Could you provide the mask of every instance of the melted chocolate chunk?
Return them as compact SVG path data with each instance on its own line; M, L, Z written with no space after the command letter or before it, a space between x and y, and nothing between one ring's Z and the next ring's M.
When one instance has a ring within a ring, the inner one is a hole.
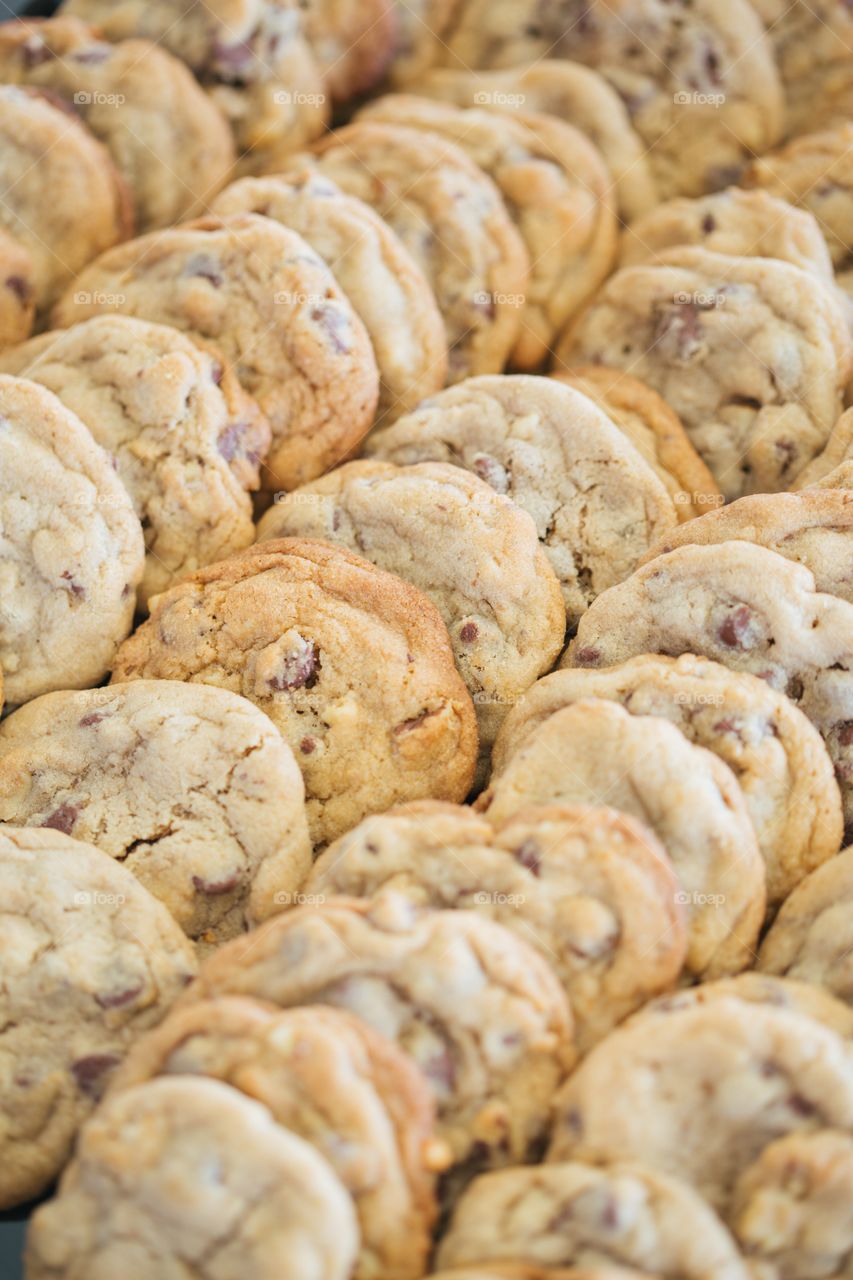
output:
M73 830L79 811L75 806L64 803L40 824L42 828L53 829L67 835Z

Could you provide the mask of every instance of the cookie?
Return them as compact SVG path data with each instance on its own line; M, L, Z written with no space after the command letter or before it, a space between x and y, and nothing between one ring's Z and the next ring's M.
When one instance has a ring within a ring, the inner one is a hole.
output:
M54 310L54 323L65 328L98 313L118 312L182 329L195 339L215 343L243 386L269 418L273 444L262 477L266 488L293 488L333 467L357 444L373 420L378 392L378 374L367 332L327 266L296 233L265 217L247 214L224 219L209 218L133 240L105 254L82 273Z
M230 123L245 168L270 161L314 140L328 124L329 109L321 71L307 38L304 17L296 0L211 0L188 6L177 0L65 0L63 11L95 26L106 39L117 43L136 36L150 40L185 62Z
M84 688L98 683L108 671L117 649L132 627L136 587L142 575L144 550L142 530L128 495L114 471L109 456L94 441L82 422L47 390L23 379L0 376L0 503L3 538L0 556L0 663L4 671L6 700L14 706L53 689Z
M431 1085L436 1098L440 1135L449 1145L454 1160L484 1167L526 1160L547 1132L552 1094L574 1059L571 1011L558 979L534 948L502 926L471 911L419 911L401 895L391 895L376 904L339 897L286 912L211 956L185 998L187 1002L229 994L251 996L284 1007L319 1002L355 1013L410 1054Z
M788 192L731 188L696 198L679 198L664 202L626 228L621 241L620 263L625 266L657 261L671 249L681 246L697 246L712 252L734 256L775 258L791 263L829 283L834 279L832 261L819 223L811 213L788 202Z
M794 490L798 490L819 484L821 488L832 487L828 484L829 474L853 459L853 409L847 409L837 420L822 450L795 478L791 486Z
M674 504L679 521L688 520L723 502L723 498L709 470L694 448L679 418L659 395L644 383L628 374L601 366L589 365L553 375L561 382L573 388L595 402L630 441L662 482Z
M286 495L265 514L258 525L258 542L281 538L320 539L343 546L418 587L433 601L448 629L456 663L476 707L481 750L487 757L501 722L512 705L537 678L552 667L565 641L566 617L560 585L540 544L532 518L480 479L459 467L427 462L404 467L373 460L348 463L313 484Z
M76 114L37 92L12 85L0 86L0 180L3 188L0 221L29 257L29 268L8 268L13 278L19 273L23 284L10 290L20 307L28 301L27 289L32 288L36 308L44 314L71 280L91 259L133 233L129 191L114 165L106 148L94 138Z
M642 1160L648 1167L693 1186L713 1206L725 1214L738 1176L771 1141L789 1134L824 1127L853 1128L853 1071L848 1044L825 1026L799 1013L725 996L707 1003L674 1008L653 1018L641 1016L615 1031L585 1058L555 1100L556 1119L548 1159L605 1163L612 1160Z
M778 260L730 257L696 247L669 250L667 262L623 268L612 276L591 306L567 332L557 351L558 364L603 364L630 372L656 389L677 414L727 499L785 488L823 446L841 410L841 394L847 380L851 354L849 330L835 291L800 269Z
M589 399L551 379L517 375L472 379L428 399L418 410L367 440L367 453L403 466L430 461L450 463L473 472L498 492L507 496L533 517L541 544L560 582L571 628L597 594L630 575L648 548L676 525L675 509L660 481L610 420Z
M638 1271L604 1265L578 1268L543 1268L523 1263L485 1263L431 1274L430 1280L651 1280Z
M853 20L845 0L751 0L752 5L764 22L782 80L784 90L786 135L795 135L846 121L851 115L850 49L853 42Z
M0 827L0 881L3 899L4 933L0 974L0 1045L3 1063L0 1209L25 1202L46 1189L67 1161L79 1125L93 1108L110 1075L136 1037L159 1021L196 970L191 946L167 912L129 873L91 846L54 830L38 831Z
M264 1104L278 1123L308 1141L325 1157L353 1198L362 1239L355 1277L415 1280L424 1274L431 1245L431 1230L436 1216L435 1167L442 1167L442 1145L434 1136L434 1107L427 1083L407 1055L357 1017L323 1005L279 1011L256 1001L227 996L177 1010L153 1032L143 1037L115 1075L111 1087L117 1091L157 1077L207 1076L224 1082Z
M124 1275L146 1280L184 1273L201 1280L218 1280L222 1275L282 1276L288 1273L325 1280L348 1280L358 1247L358 1231L350 1198L328 1164L302 1139L276 1123L266 1108L216 1080L160 1079L116 1094L103 1104L81 1134L74 1161L64 1175L56 1195L34 1214L27 1237L26 1263L29 1280L70 1280L71 1276Z
M25 246L0 227L0 361L17 344L23 344L31 332L35 315L35 266L31 256ZM2 372L8 371L3 367Z
M306 168L270 177L242 179L222 192L213 202L212 211L221 216L251 211L274 219L301 235L331 268L335 277L365 326L372 345L380 376L377 421L389 423L444 386L447 372L447 349L442 318L423 272L391 228L365 202L344 194L332 181Z
M795 1133L769 1145L738 1180L729 1217L730 1224L748 1261L756 1268L766 1268L779 1276L849 1275L853 1248L853 1138L848 1133L827 1129L811 1133Z
M447 68L435 68L421 76L414 87L419 95L455 103L461 107L484 107L502 112L517 111L549 115L574 126L587 136L602 155L612 179L618 212L625 223L646 213L656 205L658 198L645 147L632 125L626 108L618 94L598 72L579 63L561 59L548 59L496 71L457 71Z
M795 205L802 206L813 214L825 238L833 264L839 269L850 266L853 220L853 123L843 123L835 128L798 137L779 150L757 158L743 177L744 184L757 187Z
M809 489L848 489L853 488L853 462L847 460L836 467L821 478L810 483Z
M300 0L306 36L318 61L327 87L334 101L345 102L369 91L385 75L395 54L400 8L393 0Z
M270 431L264 415L221 361L172 328L118 315L101 315L57 334L21 375L51 390L89 429L97 442L107 451L143 525L146 551L145 568L139 591L140 606L188 573L250 544L254 536L251 499L247 491L259 487L259 466L269 447Z
M0 373L9 374L19 376L30 363L47 348L55 338L57 331L51 330L29 337L0 350ZM2 244L5 233L0 232L0 244Z
M494 773L500 774L526 742L553 713L583 699L595 698L618 702L634 715L658 716L673 722L688 740L711 751L729 766L739 783L765 864L769 903L779 903L804 876L839 851L843 833L841 800L831 761L816 729L789 699L752 675L737 673L710 661L687 654L679 658L643 655L606 670L564 669L545 677L530 688L505 720L492 756Z
M138 227L142 230L163 226L201 212L210 196L224 184L234 161L233 141L226 121L183 63L152 42L133 39L112 46L96 37L89 27L72 16L51 19L8 22L0 26L0 79L5 82L32 86L56 93L76 110L93 134L108 147L116 166L132 191Z
M853 608L849 603L816 590L813 576L807 569L763 547L734 540L718 546L686 546L652 560L607 594L584 617L566 656L567 665L589 667L612 666L644 653L693 654L710 658L731 669L755 674L800 707L822 734L834 764L843 799L846 823L853 823Z
M216 685L244 695L268 715L292 748L305 779L309 825L315 844L332 840L367 815L403 801L431 797L461 802L470 788L477 752L476 722L472 700L455 668L448 633L435 607L419 590L340 547L293 539L261 544L195 574L155 600L150 617L119 650L112 672L116 682L141 678L176 679Z
M527 252L495 185L460 147L439 137L426 135L421 131L362 120L337 131L315 146L314 161L320 172L348 193L365 201L389 224L426 276L443 317L449 350L449 378L455 382L474 374L500 373L518 339L530 263Z
M748 1273L731 1236L715 1214L687 1185L637 1164L619 1163L602 1169L568 1162L491 1172L478 1177L461 1196L437 1254L438 1265L449 1267L482 1259L525 1259L548 1266L577 1265L581 1268L639 1268L665 1280L703 1280L711 1275L722 1280L746 1280Z
M734 540L756 543L806 567L813 574L816 589L853 603L853 587L847 567L853 548L853 494L837 491L806 490L798 493L765 494L746 497L682 526L668 535L648 553L648 559L685 545L714 545Z
M524 806L543 804L599 805L603 803L632 815L651 828L668 853L681 884L678 900L686 907L689 927L687 971L706 980L739 971L751 962L765 907L765 871L748 812L734 775L716 755L690 743L673 724L657 716L633 716L614 703L590 698L554 712L531 734L478 800L478 807L493 823L501 823Z
M358 119L413 128L441 136L462 149L494 181L527 248L530 266L519 336L511 354L512 366L522 370L537 369L547 358L567 322L598 289L611 270L617 252L617 226L610 178L601 155L580 131L549 116L461 108L424 98L403 94L381 97L361 110Z
M444 35L440 60L451 67L500 67L548 57L566 57L594 68L613 85L624 101L633 126L643 140L661 198L676 194L696 195L729 184L747 156L766 151L782 135L783 95L770 44L747 0L694 0L688 13L664 0L566 0L544 7L531 0L520 5L514 0L460 0L454 21Z
M435 61L441 37L459 4L459 0L407 0L395 4L397 23L397 33L394 57L388 70L391 82L398 85L420 84L422 78Z
M311 850L305 817L303 780L292 754L268 718L247 701L221 689L169 681L142 681L79 693L59 692L34 700L0 725L0 821L21 826L53 828L91 843L131 870L152 895L162 901L190 938L211 945L226 940L291 903L310 866Z
M853 849L849 848L809 875L782 906L762 944L758 965L763 972L790 977L814 983L846 1003L853 1003L853 962L851 958L851 930L849 904L853 888Z
M496 829L467 810L425 801L367 819L323 852L303 888L308 895L375 897L385 892L402 893L420 906L473 909L498 921L543 953L569 995L579 1048L583 1053L633 1010L676 983L686 954L686 930L678 896L679 885L663 849L651 832L626 815L602 808L545 807L524 809Z

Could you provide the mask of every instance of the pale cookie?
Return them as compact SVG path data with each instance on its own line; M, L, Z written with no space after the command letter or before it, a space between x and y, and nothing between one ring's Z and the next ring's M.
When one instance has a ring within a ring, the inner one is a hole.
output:
M414 128L442 136L462 149L495 183L525 243L531 263L519 336L511 354L511 363L518 369L536 369L546 360L567 323L595 293L612 269L617 254L617 225L609 175L601 155L579 130L550 116L525 113L504 113L459 107L409 95L388 95L372 102L360 112L359 119Z
M456 71L446 68L435 68L419 79L413 88L423 96L453 102L460 106L547 114L574 126L587 136L602 155L612 178L617 207L622 218L626 222L647 212L657 204L658 197L645 146L631 124L625 105L610 84L596 71L579 63L561 59L549 59L497 71Z
M0 223L29 255L35 304L39 312L46 312L74 276L93 258L133 233L129 191L103 144L97 142L76 114L37 92L12 85L0 86Z
M644 653L693 654L710 658L736 671L751 672L796 703L821 732L834 764L848 824L853 823L853 604L816 590L813 575L806 568L756 544L734 541L722 545L681 547L644 565L620 586L613 588L582 618L578 633L565 655L567 665L605 668Z
M837 468L853 459L853 409L846 409L837 420L822 450L804 469L799 472L791 484L791 488L798 490L818 484L822 487L832 487L827 483L829 474Z
M648 553L647 560L686 544L713 545L735 540L756 543L806 567L814 577L816 589L853 603L853 579L849 570L853 553L853 493L816 490L796 493L762 494L744 498L681 526L669 534Z
M744 176L746 185L759 187L792 204L802 206L813 214L824 236L834 265L838 268L849 267L853 248L853 123L844 123L833 129L805 135L794 140L779 150L757 158Z
M269 449L270 431L265 417L222 362L173 329L124 316L102 315L57 333L20 375L51 390L85 424L110 457L142 523L146 549L145 569L139 591L139 605L187 574L250 544L254 536L250 490L258 488L260 463Z
M659 205L625 229L621 243L620 263L625 266L658 260L671 249L680 246L698 246L715 253L737 256L774 258L789 262L830 283L834 281L832 261L819 223L808 210L794 207L782 191L775 193L731 187L725 190L696 198L677 198Z
M699 194L728 184L748 156L766 151L781 136L784 105L782 91L770 44L747 0L693 0L688 10L663 0L564 0L545 6L533 0L460 0L453 23L445 34L439 60L456 67L504 67L545 57L567 57L592 67L613 85L628 109L632 125L643 140L661 197L677 194Z
M478 800L478 808L499 824L525 806L537 804L607 805L632 815L651 828L669 854L681 886L676 898L686 906L689 925L687 972L706 979L739 971L751 962L765 907L765 870L745 803L732 771L710 751L694 745L668 720L651 716L633 716L614 703L591 699L563 708L544 720Z
M119 650L112 674L116 681L144 678L176 679L217 685L248 697L272 719L294 751L305 778L309 825L315 844L332 840L367 815L407 800L431 797L461 802L470 788L478 748L474 707L455 666L447 631L435 607L419 590L340 547L293 539L259 545L199 572L155 600L151 616Z
M306 36L318 60L327 87L333 99L344 102L368 92L385 75L395 55L400 11L406 5L398 5L395 0L300 0Z
M414 412L369 439L366 452L404 466L427 461L446 462L473 472L499 493L506 495L533 518L540 542L562 586L569 622L572 628L596 595L630 575L650 546L676 526L675 509L663 485L616 426L586 397L552 379L518 375L472 379L428 399Z
M395 54L389 70L389 77L394 84L404 87L414 83L419 88L421 79L435 62L441 37L459 4L459 0L394 0L398 27Z
M547 1133L552 1095L574 1060L571 1012L557 977L535 949L503 926L469 911L421 911L399 894L372 903L339 897L286 912L210 956L185 1002L228 994L251 996L285 1007L319 1002L355 1013L410 1054L431 1085L436 1098L440 1134L450 1145L454 1161L480 1167L515 1163L527 1159Z
M619 1163L602 1169L569 1162L497 1171L478 1177L461 1196L436 1256L439 1267L473 1262L477 1259L520 1259L555 1267L568 1264L595 1272L625 1267L644 1269L662 1280L746 1280L748 1272L729 1233L711 1209L686 1185L639 1164Z
M311 1143L326 1158L354 1199L362 1239L354 1276L362 1280L415 1280L424 1274L436 1212L435 1169L443 1164L441 1144L434 1136L434 1107L428 1084L411 1060L386 1038L373 1032L363 1021L340 1010L319 1006L280 1011L256 1001L227 996L178 1009L154 1032L143 1037L110 1083L113 1091L137 1085L157 1076L206 1076L223 1081L265 1105L278 1123Z
M413 129L362 121L337 131L315 147L314 164L348 194L366 201L389 224L426 276L443 318L449 350L449 375L452 382L476 374L501 372L518 338L530 263L527 251L495 185L461 148L442 138Z
M751 0L752 5L764 22L782 80L785 96L786 134L794 135L844 122L850 118L853 96L850 75L850 53L853 46L853 18L846 0Z
M842 807L832 763L816 728L785 697L757 678L687 654L679 658L645 655L605 670L563 669L539 680L511 710L501 730L492 757L493 771L500 775L515 754L553 713L582 699L595 698L621 703L633 715L659 716L673 722L689 741L712 751L731 768L741 789L765 864L769 903L779 903L805 875L839 851L843 833Z
M72 16L51 19L7 22L0 27L0 80L53 91L74 107L94 135L107 146L117 167L133 193L139 229L162 226L201 212L207 200L225 183L234 161L233 141L226 121L183 63L152 42L134 39L111 45L96 37L89 27Z
M846 1040L853 1036L853 1009L812 983L772 976L751 970L732 977L681 989L676 993L660 997L647 1003L632 1020L632 1024L642 1018L666 1017L674 1010L702 1005L721 998L734 998L752 1004L768 1005L804 1015L822 1024Z
M576 1022L576 1039L583 1052L635 1009L675 984L686 956L686 930L678 896L679 885L664 850L652 833L628 816L609 809L554 807L524 809L496 830L469 810L426 801L369 818L328 848L319 858L304 887L308 895L375 897L386 892L402 893L420 906L473 909L500 922L543 953L566 989Z
M853 916L850 909L853 892L853 848L848 848L812 873L782 906L762 944L758 964L763 972L787 976L814 983L848 1004L853 1004Z
M510 707L539 676L551 669L564 644L567 618L559 583L539 542L533 518L483 481L459 467L427 462L403 467L371 460L347 463L322 479L285 496L264 515L258 526L258 542L281 538L320 539L347 547L379 567L412 583L432 600L448 628L455 660L476 707L481 749L486 758L501 723Z
M159 1021L196 971L192 948L166 910L129 873L89 845L59 833L2 827L0 831L0 888L2 892L3 939L0 972L0 1208L26 1202L46 1189L67 1162L79 1125L92 1110L112 1072L136 1037Z
M4 671L6 700L14 706L53 689L84 688L98 683L108 671L118 647L131 630L137 585L141 578L144 554L143 533L128 495L114 471L108 454L96 444L83 423L47 390L23 379L0 376L0 663Z
M307 39L304 18L296 0L211 0L187 6L183 0L65 0L62 10L92 24L111 42L140 36L152 41L185 62L230 122L244 165L251 167L311 142L328 125L329 113L322 74Z
M696 247L669 250L668 265L659 263L623 268L612 277L587 311L568 330L556 354L565 367L592 362L622 369L650 384L680 417L693 443L729 500L747 493L782 490L822 448L839 414L853 349L845 315L834 289L791 264L769 259L730 257Z
M110 1096L82 1132L74 1159L61 1180L56 1196L36 1211L28 1231L26 1254L27 1280L73 1280L77 1277L120 1276L152 1280L191 1275L196 1280L243 1276L264 1280L291 1275L306 1280L348 1280L358 1250L358 1230L350 1197L326 1161L309 1144L275 1122L267 1108L214 1080L159 1079Z
M796 1133L770 1144L738 1180L728 1221L749 1263L756 1268L756 1274L769 1274L799 1280L825 1276L842 1277L853 1274L853 1136L830 1128L811 1133Z
M45 332L35 335L11 345L0 351L0 372L18 377L30 363L48 347L57 335L57 331L50 330ZM2 242L2 234L0 234L0 242Z
M13 348L14 344L23 344L30 334L35 315L36 275L35 265L29 251L4 229L0 228L0 362ZM12 372L3 365L2 372Z
M660 396L650 387L628 374L601 366L589 365L553 375L561 382L572 387L595 402L624 434L655 472L672 499L679 522L688 520L723 502L723 498L709 470L693 446L679 418Z
M188 936L207 945L220 943L290 904L310 866L311 852L305 815L303 782L292 753L268 718L244 699L220 689L167 681L137 681L79 693L57 692L33 701L0 724L0 822L55 829L91 843L132 871L151 894L163 902Z
M65 328L98 313L117 312L179 328L195 339L215 343L247 392L254 397L268 418L274 439L263 475L265 488L294 487L327 471L356 446L372 422L378 394L378 375L370 341L363 325L329 269L300 236L271 219L245 213L225 219L209 218L133 240L103 255L81 274L54 311L54 323Z
M498 1262L468 1265L448 1271L430 1273L430 1280L652 1280L637 1270L605 1265L564 1268L544 1268L523 1263L502 1263Z
M825 1126L853 1130L853 1062L847 1042L823 1025L797 1012L722 996L707 1003L675 1008L652 1017L642 1015L614 1032L585 1058L556 1098L556 1120L548 1160L574 1159L599 1163L615 1160L641 1160L649 1167L691 1185L718 1210L725 1212L739 1174L776 1138Z
M810 489L853 489L853 461L847 460L819 479L811 482L809 486Z
M310 170L302 169L264 178L246 178L225 189L212 204L212 211L221 216L250 211L275 219L299 234L324 259L365 326L372 345L381 379L377 419L387 423L413 408L423 399L445 385L448 357L443 321L425 275L392 229L365 202L344 194L330 179Z

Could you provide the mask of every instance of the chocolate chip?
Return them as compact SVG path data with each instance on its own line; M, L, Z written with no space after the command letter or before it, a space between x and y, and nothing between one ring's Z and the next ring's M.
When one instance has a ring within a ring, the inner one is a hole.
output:
M445 1049L434 1054L424 1062L420 1063L421 1069L431 1083L442 1087L448 1091L453 1088L456 1078L455 1066L449 1050Z
M77 808L64 802L60 807L55 810L51 815L40 824L42 828L56 830L67 835L71 833L79 813Z
M246 456L244 446L246 436L249 431L249 426L245 423L236 423L228 426L220 433L217 439L217 450L226 462L231 462L238 456Z
M300 635L293 650L282 658L280 672L269 681L270 687L277 691L286 691L301 688L311 688L316 684L319 668L319 652L315 643L305 640Z
M749 647L748 641L750 628L753 616L748 606L741 604L729 613L717 631L718 639L725 645L730 648L743 650Z
M116 1055L108 1054L92 1054L77 1060L70 1067L79 1089L88 1096L96 1099L100 1097L105 1083L103 1077L117 1065L120 1060Z
M400 735L411 731L421 726L425 720L436 713L424 709L418 716L406 720L396 725L393 731L395 735Z
M101 722L105 718L105 713L97 712L92 712L83 717L79 722L79 727L91 727Z
M794 1093L787 1098L787 1106L796 1114L803 1117L808 1117L813 1116L816 1112L816 1107L810 1101L799 1094Z
M601 660L601 651L593 647L581 647L574 653L574 660L577 666L594 666Z
M322 329L334 351L339 354L348 354L351 350L351 330L348 317L340 307L333 303L329 303L313 307L310 313L310 319Z
M533 840L529 839L524 841L520 847L513 853L516 860L536 877L540 875L541 863L539 849Z
M233 891L239 885L241 877L238 871L220 881L207 881L195 874L192 878L193 887L199 892L211 897L220 896Z
M707 235L712 233L717 228L716 220L712 214L708 213L703 219L701 224L703 233Z
M246 41L231 44L215 41L212 51L211 64L213 72L219 80L236 85L240 85L248 80L256 62L255 52L251 45Z
M479 630L477 625L474 621L469 621L462 625L459 634L459 638L464 643L471 643L476 640L479 634Z
M185 265L183 274L204 279L208 281L215 288L221 287L224 278L221 272L221 265L218 259L211 254L200 252L190 256Z
M850 746L853 742L853 721L843 722L839 727L838 736L838 743L842 746Z
M32 291L28 281L16 274L6 278L5 283L6 287L13 293L14 293L22 305L26 306L29 302L32 295Z
M74 52L71 56L75 62L86 65L97 65L103 63L110 57L111 49L109 45L94 45L85 50Z
M316 750L316 739L307 735L300 740L300 750L303 754L310 755Z
M478 477L499 493L504 494L508 493L509 485L507 471L497 459L485 454L477 454L472 461L472 470Z
M39 36L34 35L27 38L21 47L21 55L24 65L29 68L35 67L53 58L53 53Z
M69 570L64 570L60 576L64 581L68 582L71 593L76 598L85 598L86 593L85 588L76 581Z
M657 317L653 341L667 357L680 361L689 361L701 348L703 332L699 314L713 309L713 305L687 300L656 306Z
M144 990L144 984L140 982L133 987L118 992L95 996L96 1003L103 1009L118 1008L130 1003Z

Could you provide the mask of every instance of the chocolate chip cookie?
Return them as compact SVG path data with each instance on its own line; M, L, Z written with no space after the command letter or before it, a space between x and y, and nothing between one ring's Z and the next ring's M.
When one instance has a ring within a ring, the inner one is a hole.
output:
M404 466L434 460L471 470L500 494L505 494L533 517L541 544L560 580L571 628L597 594L630 575L650 545L676 526L675 509L660 481L613 423L586 397L552 379L517 375L472 379L428 399L414 412L369 439L366 452Z
M641 1268L664 1280L702 1280L711 1275L722 1280L746 1280L748 1273L732 1237L714 1213L689 1186L637 1164L620 1163L601 1168L569 1162L498 1171L479 1176L461 1196L437 1255L440 1267L472 1262L477 1259L525 1259L550 1266L569 1264Z
M132 215L129 190L114 165L107 149L96 140L74 112L33 90L13 85L0 86L0 182L3 194L0 204L0 222L29 256L30 272L23 269L17 297L14 284L10 288L19 305L27 300L27 290L31 285L36 308L44 314L71 280L92 258L132 234ZM19 272L13 265L5 279L14 278Z
M819 484L821 488L832 487L828 484L830 473L853 459L853 409L848 409L839 417L830 434L823 449L796 477L792 483L792 488L798 490Z
M548 675L531 687L505 720L493 753L493 768L499 775L514 755L554 712L583 699L594 698L617 701L634 715L653 715L672 721L688 740L713 752L733 770L746 803L766 867L768 902L779 903L804 876L839 851L843 832L841 800L831 761L816 729L786 697L752 675L734 672L709 660L686 654L679 658L643 655L606 670L567 669Z
M475 708L455 667L447 630L433 604L419 590L340 547L293 539L261 544L205 569L155 599L149 620L120 648L112 672L116 682L141 678L174 679L213 684L244 695L267 713L291 746L305 778L309 824L315 844L333 839L367 815L406 800L431 797L461 802L471 786L477 751Z
M460 147L442 138L409 128L362 121L337 131L315 147L314 162L321 172L349 194L369 203L391 226L426 276L443 317L449 349L449 376L454 383L473 374L500 373L521 333L521 319L530 264L527 251L494 184Z
M378 375L368 334L325 262L295 233L268 218L247 214L223 219L209 218L139 238L106 253L82 273L55 309L54 322L63 328L99 313L118 312L182 329L195 339L216 344L246 391L255 398L270 421L273 442L262 478L267 489L293 488L333 467L357 444L373 420L378 393Z
M669 250L667 262L623 268L613 276L584 315L568 331L556 354L562 364L595 363L624 369L652 385L681 418L692 441L727 498L787 488L799 471L821 450L841 410L841 394L847 380L851 356L850 332L835 291L795 266L775 260L731 257L695 247Z
M440 1136L449 1143L455 1162L468 1162L474 1167L518 1162L528 1157L547 1132L552 1094L574 1059L571 1013L560 983L540 954L508 929L475 913L462 911L420 911L401 895L389 895L374 903L338 898L288 911L210 956L187 995L187 1002L226 994L251 996L285 1007L319 1002L355 1013L410 1054L431 1085L437 1102Z
M290 1272L319 1280L348 1280L358 1250L358 1230L350 1198L326 1161L306 1142L275 1122L268 1109L215 1080L163 1078L115 1094L105 1102L82 1132L74 1160L63 1177L57 1195L34 1214L28 1234L26 1260L29 1280L69 1280L70 1276L124 1275L146 1280L189 1272L199 1280L218 1280L222 1275L280 1276Z
M244 699L220 689L171 681L143 680L80 693L58 692L41 697L7 718L0 727L0 821L22 826L51 828L90 842L132 871L152 895L164 903L189 937L206 945L218 944L291 904L309 868L311 851L306 822L302 778L291 752L267 717Z
M499 824L524 806L538 804L607 805L633 815L655 832L671 859L682 887L676 897L687 909L689 927L687 971L706 979L736 972L751 962L765 907L765 871L743 796L730 769L712 753L692 744L671 722L657 716L632 716L616 703L589 699L554 712L527 739L478 800L478 808Z
M51 19L7 22L0 27L0 79L5 82L32 86L55 92L78 112L94 135L107 146L117 167L133 193L138 227L143 230L165 225L201 212L207 200L225 183L234 161L233 141L226 121L183 63L150 41L132 39L113 46L96 37L90 28L71 15Z
M794 135L847 121L851 114L850 48L853 43L853 19L845 0L750 0L764 22L782 79L785 96L785 133Z
M53 392L89 429L97 442L108 452L142 522L146 549L145 569L139 591L141 605L186 574L250 544L254 536L249 490L258 488L260 464L270 445L270 429L265 417L216 354L202 350L177 330L124 316L101 315L58 333L21 375Z
M98 683L108 671L119 646L131 629L137 585L141 578L144 554L143 533L128 495L114 471L108 454L95 443L83 423L47 390L23 379L0 376L0 506L3 534L0 562L0 660L4 671L6 700L14 706L53 689L82 688Z
M642 1015L617 1030L586 1057L559 1094L549 1160L577 1159L601 1164L613 1160L640 1160L659 1172L688 1183L723 1213L728 1206L739 1174L776 1138L823 1127L853 1128L853 1073L848 1044L828 1028L799 1013L723 996L708 1003L676 1008L651 1018Z
M442 1166L442 1144L434 1136L434 1107L428 1084L407 1055L357 1017L323 1005L279 1011L253 1000L227 996L182 1007L140 1040L110 1083L113 1090L128 1088L156 1077L206 1076L223 1081L265 1105L278 1123L311 1143L327 1159L354 1200L362 1237L355 1277L415 1280L424 1274L436 1212L435 1171Z
M306 894L373 897L386 892L401 893L420 906L472 909L500 922L543 953L559 977L571 1003L579 1048L584 1051L653 995L674 986L686 953L686 930L678 896L679 885L663 849L652 832L624 814L605 808L544 807L524 809L496 829L466 809L423 801L367 819L323 852L305 885Z
M166 910L129 873L89 845L53 830L37 831L4 826L0 828L0 874L4 920L0 983L0 1047L3 1063L0 1207L5 1208L27 1201L47 1188L66 1163L79 1125L92 1110L109 1077L135 1038L159 1021L196 971L192 948Z
M28 337L34 323L36 283L34 261L25 246L0 227L0 360L16 344L23 344ZM10 371L3 367L2 372Z
M848 848L841 854L813 872L783 904L762 945L758 965L763 972L787 976L814 983L847 1003L853 1003L853 961L851 957L851 927L849 906L853 888L853 849Z
M572 387L596 403L625 435L655 472L672 499L679 522L689 520L723 502L723 497L711 473L694 448L679 418L656 391L627 373L589 364L555 376L560 382Z
M306 36L318 60L328 90L336 101L345 102L370 90L384 75L389 68L396 51L399 23L404 5L398 5L391 0L299 0Z
M32 336L0 350L0 372L18 377L28 365L49 346L54 339L57 331L51 330ZM0 244L2 244L5 233L0 232ZM22 264L24 260L18 259Z
M797 704L821 732L835 766L848 826L853 819L853 605L815 589L814 577L807 569L761 546L734 540L721 545L681 547L642 566L630 579L609 591L582 619L575 639L567 651L567 664L586 667L611 666L643 653L694 654L710 658L736 671L752 672Z
M618 94L598 72L579 63L561 59L548 59L496 71L435 68L420 77L414 87L418 94L454 103L462 107L483 107L491 110L531 112L552 116L574 126L587 136L602 155L612 178L618 211L626 223L655 207L658 197L645 146L631 124L627 109Z
M431 1280L651 1280L639 1271L606 1265L563 1268L542 1268L524 1263L504 1263L498 1262L463 1267L431 1273Z
M188 6L180 0L65 0L62 10L92 24L111 42L139 36L154 42L185 62L230 123L244 167L267 163L310 142L324 130L330 116L322 73L306 36L304 17L296 0L211 0Z
M212 204L213 213L224 216L251 211L274 219L301 235L327 263L364 324L372 344L380 376L378 421L388 423L446 384L447 348L442 318L425 275L392 229L363 201L344 194L331 180L306 168L264 178L245 178L225 189Z
M789 262L828 282L834 281L832 261L819 222L809 211L789 203L790 194L780 189L773 194L763 190L747 190L731 187L725 190L696 198L679 198L664 202L626 228L622 238L620 260L623 266L655 261L676 246L698 246L715 253L737 256L774 258Z
M459 467L430 462L401 467L373 460L348 463L320 480L284 496L263 517L258 526L258 542L281 538L321 539L347 547L381 568L416 585L434 602L448 629L455 660L476 707L481 749L486 758L506 712L531 684L552 666L565 642L566 615L559 583L539 542L532 518L482 480Z
M544 115L466 109L411 95L388 95L371 103L361 111L358 119L408 127L440 135L464 150L471 160L493 179L526 246L531 264L518 339L510 356L513 366L524 371L541 367L568 322L601 285L613 266L617 249L617 226L610 178L603 159L589 140L573 126Z
M660 0L565 0L544 6L535 0L460 0L438 58L452 67L499 67L547 57L566 57L593 67L610 82L624 100L634 128L644 140L660 195L699 194L731 183L747 156L767 150L782 135L783 95L770 44L747 0L694 0L689 9Z

